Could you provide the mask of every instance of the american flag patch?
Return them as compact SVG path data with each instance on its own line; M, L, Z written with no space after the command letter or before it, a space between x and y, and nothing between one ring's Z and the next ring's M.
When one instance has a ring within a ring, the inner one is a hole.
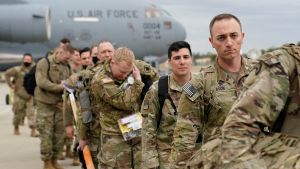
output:
M188 81L183 87L182 89L190 96L188 97L192 97L196 92L196 90Z

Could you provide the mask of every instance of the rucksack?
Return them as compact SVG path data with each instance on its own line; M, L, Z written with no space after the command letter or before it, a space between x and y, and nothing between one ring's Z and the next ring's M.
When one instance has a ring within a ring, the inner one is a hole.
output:
M144 86L141 93L141 103L142 103L147 92L153 83L149 76L143 75L141 75L142 81L144 84Z
M23 87L24 87L28 94L33 96L34 95L34 91L36 86L36 81L35 76L36 68L37 64L33 66L29 72L25 74L23 83ZM47 74L49 78L50 63L48 57L45 57L46 60L48 64L48 67Z
M292 44L286 44L279 48L286 50L289 54L295 58L296 62L296 70L298 75L299 87L300 88L300 51L300 47L296 45ZM287 114L286 113L288 110L289 106L288 106L291 100L291 97L288 97L286 101L286 103L283 109L279 114L271 129L272 132L281 132L282 127L285 122ZM272 52L274 55L281 55L283 54L279 51L276 50ZM264 125L263 127L265 127Z
M177 114L177 110L175 105L173 101L168 92L168 78L169 80L168 76L162 76L158 81L158 93L159 103L160 107L159 112L157 123L157 128L158 130L161 121L162 113L163 106L166 99L168 99L170 102L172 107L175 111L175 115Z

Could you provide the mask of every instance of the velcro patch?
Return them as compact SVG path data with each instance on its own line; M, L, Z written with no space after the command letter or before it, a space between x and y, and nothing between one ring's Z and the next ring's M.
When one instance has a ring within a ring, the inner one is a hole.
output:
M110 78L108 77L102 79L102 83L104 84L109 83L114 81Z
M189 82L185 84L182 89L187 93L189 97L192 97L196 92L196 90L194 86L192 86Z

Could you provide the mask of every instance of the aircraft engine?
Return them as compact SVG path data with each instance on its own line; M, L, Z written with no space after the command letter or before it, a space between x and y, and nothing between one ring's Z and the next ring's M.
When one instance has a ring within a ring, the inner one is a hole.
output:
M0 21L1 19L0 28L0 41L25 43L28 42L41 42L49 40L51 35L50 8L46 6L42 5L35 5L22 4L18 5L0 5Z

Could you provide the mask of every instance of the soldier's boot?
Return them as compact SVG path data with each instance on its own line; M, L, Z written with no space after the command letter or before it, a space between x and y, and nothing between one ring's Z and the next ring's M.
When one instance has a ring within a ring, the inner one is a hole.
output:
M39 136L37 132L36 133L36 128L31 128L31 132L30 136L33 137L38 137Z
M66 157L68 158L72 158L73 157L71 149L71 147L72 146L68 145L66 147Z
M52 160L52 164L55 169L64 169L60 164L59 165L56 158L53 158Z
M58 160L65 160L65 158L63 154L63 152L62 152L58 154Z
M20 135L19 127L17 126L15 126L14 129L14 134L16 135Z
M44 161L44 168L42 169L57 169L53 167L55 166L53 166L51 160L48 160Z
M80 162L79 157L74 157L73 160L72 165L75 166L79 166L80 164Z

